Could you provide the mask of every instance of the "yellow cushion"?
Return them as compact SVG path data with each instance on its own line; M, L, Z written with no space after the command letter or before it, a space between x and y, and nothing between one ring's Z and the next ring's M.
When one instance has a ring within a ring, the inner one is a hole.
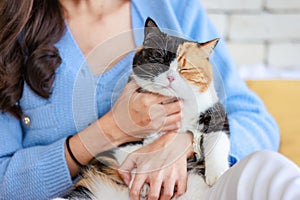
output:
M250 89L257 93L261 98L264 102L269 111L274 117L279 125L281 137L280 152L295 162L300 166L300 80L247 80L246 82Z

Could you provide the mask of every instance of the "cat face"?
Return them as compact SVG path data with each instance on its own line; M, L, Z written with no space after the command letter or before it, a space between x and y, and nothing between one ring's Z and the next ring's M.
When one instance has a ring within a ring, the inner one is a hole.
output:
M132 78L136 81L138 85L147 90L152 92L159 93L163 95L171 96L184 97L187 91L194 90L201 93L207 90L212 81L212 67L209 61L209 57L217 43L218 39L213 40L202 44L176 37L168 35L160 31L160 30L152 19L148 18L145 25L145 33L143 46L136 52L133 63L133 73Z

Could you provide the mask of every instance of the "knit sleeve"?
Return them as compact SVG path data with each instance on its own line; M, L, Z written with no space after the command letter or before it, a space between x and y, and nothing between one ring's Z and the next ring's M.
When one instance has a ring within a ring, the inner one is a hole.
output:
M204 9L201 5L199 0L174 0L171 4L175 13L182 32L191 39L201 42L207 41L216 38L221 38L221 39L217 46L211 59L214 66L214 77L216 81L215 86L220 95L220 98L225 107L228 114L229 122L231 133L231 163L233 164L254 151L264 149L277 150L279 146L279 130L274 120L267 110L263 103L256 94L249 90L244 81L239 76L237 72L223 40L214 27L208 17Z
M69 188L72 186L72 182L65 159L64 152L64 145L65 137L49 145L43 146L36 146L28 148L22 148L22 129L19 121L10 115L2 113L0 115L0 185L1 183L0 192L0 199L48 199L64 193Z

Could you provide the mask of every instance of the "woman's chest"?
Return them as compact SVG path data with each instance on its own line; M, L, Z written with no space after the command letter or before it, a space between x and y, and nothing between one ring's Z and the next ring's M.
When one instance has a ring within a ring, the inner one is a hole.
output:
M57 71L54 83L52 87L50 99L45 99L38 96L25 84L22 98L20 103L27 121L22 121L23 137L23 146L44 145L57 141L59 139L78 132L109 111L127 83L131 70L131 58L130 56L123 59L111 69L102 75L95 75L89 70L88 66L83 64L76 72L68 69L72 66L66 66L67 63L63 63Z

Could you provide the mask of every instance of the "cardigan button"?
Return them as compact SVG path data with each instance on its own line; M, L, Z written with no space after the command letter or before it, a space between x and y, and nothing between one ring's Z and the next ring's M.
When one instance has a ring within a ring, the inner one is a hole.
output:
M29 117L28 116L24 116L23 119L24 124L29 127L31 123L31 121Z

